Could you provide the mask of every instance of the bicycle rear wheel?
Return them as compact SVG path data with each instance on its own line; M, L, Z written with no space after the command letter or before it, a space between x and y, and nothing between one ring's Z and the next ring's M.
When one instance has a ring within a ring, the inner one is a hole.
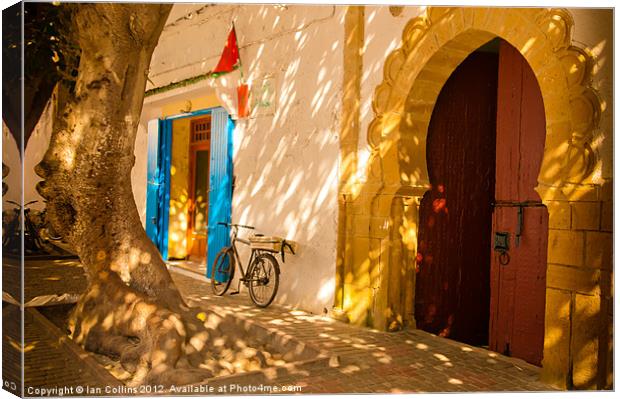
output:
M268 253L264 253L257 256L252 263L248 272L249 278L249 293L252 300L256 305L263 308L269 306L275 297L279 286L279 276L280 272L278 262L274 256Z
M233 254L230 248L223 248L217 255L212 266L210 278L214 295L220 296L224 294L228 289L234 277L234 271L235 267Z

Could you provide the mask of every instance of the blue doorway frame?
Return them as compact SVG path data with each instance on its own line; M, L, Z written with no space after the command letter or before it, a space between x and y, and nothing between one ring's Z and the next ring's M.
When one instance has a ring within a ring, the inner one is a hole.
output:
M223 107L215 107L149 121L148 132L147 190L146 209L146 224L145 228L148 236L158 248L164 260L168 260L168 241L170 190L170 176L172 141L172 122L177 119L190 118L203 115L212 114L212 131L211 154L209 170L209 192L208 215L207 244L207 276L209 276L212 263L216 255L221 248L230 244L229 227L217 224L220 222L230 223L232 207L232 180L233 173L232 150L232 138L235 124Z

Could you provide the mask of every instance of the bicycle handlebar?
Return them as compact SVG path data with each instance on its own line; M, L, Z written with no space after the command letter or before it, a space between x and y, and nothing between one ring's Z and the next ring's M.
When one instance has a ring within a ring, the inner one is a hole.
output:
M221 225L222 225L230 227L239 227L254 230L255 228L256 227L246 225L238 224L234 224L222 222L219 222L216 224Z

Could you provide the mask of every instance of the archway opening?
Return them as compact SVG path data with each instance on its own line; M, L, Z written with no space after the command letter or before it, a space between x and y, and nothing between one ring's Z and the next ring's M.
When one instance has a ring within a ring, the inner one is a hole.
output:
M429 332L475 345L485 345L488 341L490 259L489 254L493 195L495 184L495 138L498 66L499 56L498 51L489 51L485 48L498 48L490 43L468 56L451 75L443 87L437 99L428 128L426 157L431 189L425 193L420 206L420 226L415 306L416 320L418 327Z
M417 326L426 331L473 345L487 346L496 351L519 357L531 363L540 364L543 349L546 260L548 215L535 190L544 148L545 132L545 116L541 93L532 70L518 51L503 40L496 38L474 51L455 69L441 89L434 106L428 127L426 153L430 185L420 204L416 284L414 309Z

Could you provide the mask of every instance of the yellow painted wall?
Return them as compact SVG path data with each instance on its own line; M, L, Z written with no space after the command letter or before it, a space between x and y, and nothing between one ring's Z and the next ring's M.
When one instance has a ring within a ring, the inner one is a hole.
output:
M170 195L169 218L169 236L168 250L169 258L185 258L188 254L187 244L189 171L189 137L190 123L193 118L181 118L173 121ZM197 97L166 104L162 109L162 117L172 116L203 109L215 107L220 105L216 96L214 94L207 96Z
M189 167L189 140L190 118L173 120L172 144L170 200L169 215L169 233L168 252L170 258L183 258L187 256L187 238L186 240L188 217L188 195Z
M162 107L162 117L167 117L181 114L198 110L211 108L221 106L220 102L215 94L209 94L211 95L185 99L167 104Z

